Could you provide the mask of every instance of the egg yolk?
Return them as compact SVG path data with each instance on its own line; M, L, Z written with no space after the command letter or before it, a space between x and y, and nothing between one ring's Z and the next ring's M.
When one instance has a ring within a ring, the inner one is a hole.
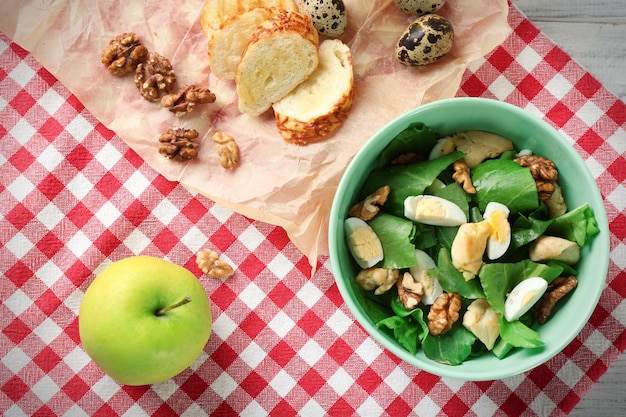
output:
M420 219L429 220L436 220L445 218L446 214L446 210L444 206L439 202L431 199L423 199L418 202L415 208L415 217Z
M362 227L356 229L349 237L355 256L364 261L367 261L382 256L379 245L376 244L377 240L376 234L368 228Z
M510 226L507 219L507 215L501 210L496 210L489 216L488 221L492 229L492 233L491 238L495 240L500 243L504 242L510 235Z

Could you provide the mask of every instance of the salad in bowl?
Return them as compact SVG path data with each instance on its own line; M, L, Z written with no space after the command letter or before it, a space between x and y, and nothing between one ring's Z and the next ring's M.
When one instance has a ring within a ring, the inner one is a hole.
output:
M602 291L608 265L608 228L600 194L583 161L564 137L541 120L517 107L491 100L455 98L424 105L396 119L375 135L353 159L340 183L331 212L329 242L333 272L345 302L366 331L401 358L434 374L474 380L503 378L532 368L555 356L576 336L589 318Z

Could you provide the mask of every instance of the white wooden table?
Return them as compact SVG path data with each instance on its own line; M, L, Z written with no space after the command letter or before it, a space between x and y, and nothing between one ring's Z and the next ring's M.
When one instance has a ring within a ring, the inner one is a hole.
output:
M552 1L538 0L513 0L514 4L536 24L543 33L572 56L580 64L603 83L607 88L621 99L626 101L626 2L622 0L556 0ZM592 416L598 417L626 416L626 354L620 357L599 380L569 416L573 417Z

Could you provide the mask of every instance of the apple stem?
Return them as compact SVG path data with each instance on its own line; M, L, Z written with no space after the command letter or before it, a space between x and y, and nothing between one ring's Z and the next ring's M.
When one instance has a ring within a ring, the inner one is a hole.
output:
M178 302L171 305L165 307L159 310L155 313L157 316L161 316L174 309L184 305L190 302L191 302L191 297L187 296L186 295L183 299Z

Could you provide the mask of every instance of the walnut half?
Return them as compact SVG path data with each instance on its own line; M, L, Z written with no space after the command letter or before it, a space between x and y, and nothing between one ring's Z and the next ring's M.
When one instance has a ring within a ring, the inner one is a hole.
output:
M214 141L220 160L220 165L226 169L232 169L239 163L239 149L234 139L229 135L223 132L219 131L212 136L212 140Z
M101 58L101 62L106 65L110 73L116 76L124 76L135 71L138 64L146 60L148 55L148 51L146 47L142 45L136 33L129 32L118 35L115 39L111 40L103 52Z
M459 313L461 306L461 298L458 294L452 293L443 293L436 299L429 312L427 326L431 335L435 336L445 333L450 330L452 326L459 318Z
M424 293L424 289L423 285L415 280L410 272L404 272L402 279L397 279L396 284L398 293L398 297L404 306L406 310L412 310L416 308L421 300L421 297Z
M476 194L477 192L475 188L472 183L470 172L469 168L463 159L459 159L453 163L453 168L455 171L452 177L459 185L461 185L464 191L470 194Z
M217 253L208 249L201 249L196 256L196 262L200 270L205 274L210 277L225 280L234 274L233 267L226 262L220 259Z
M543 324L546 322L551 315L554 308L558 301L574 289L577 285L577 280L575 276L569 276L567 277L557 277L550 283L547 290L540 299L534 306L535 316L538 323Z
M179 92L166 95L161 98L161 105L167 108L178 116L183 116L190 112L195 108L196 104L207 103L214 103L217 97L207 88L194 85L185 85Z
M376 190L365 198L364 200L351 207L348 214L353 217L357 217L365 221L372 220L379 211L379 207L385 204L390 192L390 187L386 185Z
M198 132L194 129L177 128L173 129L169 129L161 134L158 141L162 144L159 148L159 153L168 158L171 159L182 162L197 158L198 152L198 144L194 140L198 138Z
M141 94L145 99L152 102L156 102L160 100L161 94L165 94L171 91L176 80L176 76L169 60L165 57L155 52L151 52L146 61L137 65L134 78L135 83Z
M535 155L524 155L514 159L521 166L529 169L535 181L539 198L540 200L544 201L549 199L555 190L555 183L558 178L558 172L553 162L541 156Z

